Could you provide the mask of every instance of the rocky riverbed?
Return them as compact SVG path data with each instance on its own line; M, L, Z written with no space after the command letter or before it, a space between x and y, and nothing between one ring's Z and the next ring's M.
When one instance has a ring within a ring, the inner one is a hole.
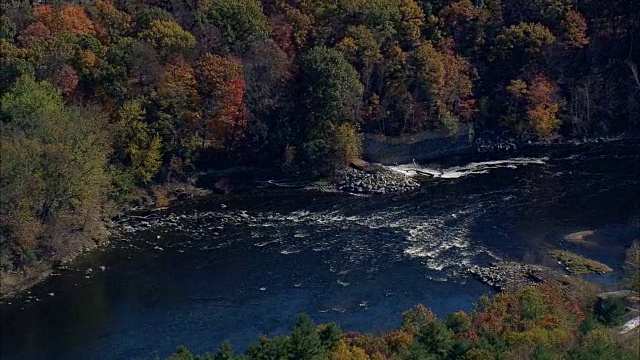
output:
M538 265L527 264L523 264L515 262L497 262L488 267L483 267L476 265L472 266L466 271L471 275L480 281L500 291L511 290L530 285L537 285L546 282L556 282L564 276L550 268Z
M360 170L353 168L346 168L340 172L334 182L339 190L353 193L372 194L379 194L403 192L415 190L420 187L419 182L409 176L384 169Z

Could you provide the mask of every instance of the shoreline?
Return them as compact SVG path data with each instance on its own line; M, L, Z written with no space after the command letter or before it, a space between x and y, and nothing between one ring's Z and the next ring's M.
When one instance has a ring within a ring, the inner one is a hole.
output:
M144 213L183 206L191 201L196 201L210 195L216 191L233 195L245 192L250 188L255 189L263 188L268 191L269 187L276 188L281 187L272 180L264 182L267 186L259 186L255 184L259 180L253 179L251 187L245 184L225 189L217 189L214 184L193 186L185 198L183 191L172 197L168 206L151 206L147 204L141 208L139 207L129 208L120 212L108 220L96 220L97 233L85 233L73 232L64 234L65 238L69 238L76 245L68 247L64 253L58 253L49 259L39 261L23 269L16 271L9 271L0 273L0 299L9 299L27 290L48 278L56 266L71 263L81 256L96 251L100 251L110 244L115 233L113 229L118 226L116 219L140 212ZM578 143L567 141L548 144L528 144L527 149L547 149L551 147L560 147L575 148L581 146L608 143L618 143L637 142L638 138L628 136L623 138L617 137L604 142L582 142ZM298 191L313 191L349 193L350 187L341 186L338 178L325 184L326 180L317 182L309 181L307 186L293 187ZM522 150L524 146L517 149L495 149L488 152L482 152L474 149L463 155L490 154L499 154ZM162 186L168 191L171 187L183 189L183 184L170 184ZM383 191L368 191L373 197L384 193ZM223 174L233 176L233 168L224 170ZM415 191L418 187L410 186L405 191ZM298 181L303 178L298 176L292 181ZM238 168L239 172L245 171L245 168ZM440 159L448 159L454 156L448 156ZM367 175L367 171L357 170Z
M54 271L56 267L66 265L73 262L83 255L103 249L111 243L112 230L114 225L113 221L109 220L96 220L93 224L93 229L87 232L73 232L65 233L65 239L73 244L54 254L50 258L38 261L22 269L18 270L2 272L0 282L0 299L4 300L12 298L29 289L48 278Z

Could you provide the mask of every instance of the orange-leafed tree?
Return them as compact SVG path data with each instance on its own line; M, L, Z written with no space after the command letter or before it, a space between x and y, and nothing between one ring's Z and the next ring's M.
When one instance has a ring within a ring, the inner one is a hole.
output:
M476 18L480 15L480 8L476 7L470 0L461 0L452 3L448 5L443 8L439 15L444 21L447 26L455 27L459 26Z
M471 66L466 59L457 55L451 51L445 51L443 56L444 70L444 86L441 92L441 98L438 102L441 114L451 113L464 120L470 120L475 112L475 99L472 97L473 93L473 83L471 79Z
M199 105L200 101L196 88L196 80L194 70L182 57L178 57L175 61L164 68L163 78L151 100L152 106L151 119L153 119L152 128L161 135L165 150L165 154L178 157L183 163L190 164L198 135L198 125L200 117Z
M297 8L284 4L284 13L286 21L291 24L292 30L292 42L295 50L299 50L306 45L313 31L315 23L315 19L311 15L304 13Z
M242 64L239 59L231 56L222 56L211 54L205 54L197 63L195 69L198 80L198 90L203 98L204 106L204 112L202 121L203 145L224 146L227 150L243 137L247 123L247 119L243 97L245 85Z
M86 34L91 35L95 35L95 26L93 22L87 15L84 8L78 5L64 5L61 7L55 7L49 4L36 5L33 10L33 14L36 20L45 24L54 36L67 32L79 35Z
M560 103L557 96L558 91L556 87L544 74L540 73L534 78L527 91L527 95L529 106L527 111L527 115L531 128L538 134L542 136L549 136L560 126L561 122L557 117L557 113L560 109Z
M556 114L561 110L562 103L557 86L542 73L539 73L528 83L521 79L512 80L506 88L509 107L503 118L505 125L515 126L520 131L532 131L537 134L544 137L549 136L555 132L561 124ZM522 122L518 120L526 116L527 122Z
M462 0L453 2L443 8L438 15L443 26L444 34L451 37L451 41L455 40L455 48L459 51L465 54L471 53L477 49L478 44L483 42L484 33L481 28L483 19L483 12L480 7L476 7L471 0Z
M561 22L563 33L563 39L568 46L575 48L581 48L590 42L587 33L587 23L584 17L578 10L571 9L566 12L564 19Z

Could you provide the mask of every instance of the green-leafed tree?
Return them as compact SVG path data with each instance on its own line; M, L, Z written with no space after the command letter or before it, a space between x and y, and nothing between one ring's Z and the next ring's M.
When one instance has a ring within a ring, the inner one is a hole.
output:
M269 35L271 31L268 20L263 11L261 3L256 0L219 0L215 1L206 1L201 4L197 14L197 19L199 26L212 25L219 29L226 40L231 46L235 52L242 53L247 49L250 44L256 41L265 40Z
M0 185L2 230L8 232L18 250L18 256L34 250L48 248L40 236L48 227L63 223L82 223L85 215L98 209L107 183L106 166L109 149L105 128L105 119L96 108L67 108L63 103L62 94L47 82L37 82L32 76L22 76L16 83L0 100L2 124L2 168Z
M136 180L145 183L149 183L153 178L159 169L162 162L161 153L161 141L159 137L152 135L145 120L145 112L139 100L125 102L117 114L117 122L113 125L115 126L114 137L114 144L115 154L119 161L130 166Z
M221 345L219 349L213 356L213 360L233 360L236 358L232 347L230 343L231 342L226 341L221 344Z
M192 34L184 30L176 21L158 20L153 20L148 28L140 33L139 37L153 46L163 58L166 61L174 56L186 54L195 47L196 43L195 38Z
M625 269L627 273L628 283L629 288L635 291L640 292L640 241L635 240L631 245L626 251L625 262Z
M244 99L247 111L247 127L245 141L247 159L262 163L278 161L286 146L293 141L294 133L293 124L288 120L291 115L292 82L293 78L291 73L292 63L285 53L281 50L275 42L269 40L253 43L245 54L243 64L243 68L245 79L245 88Z
M523 22L506 28L496 39L497 44L495 52L495 56L499 59L506 62L505 66L509 66L512 70L508 72L525 70L526 68L543 62L543 55L550 45L555 41L555 37L547 27L537 23L527 23Z
M167 11L163 9L156 7L143 7L136 11L133 17L134 19L136 32L140 32L149 29L154 21L164 21L168 22L175 21L174 17Z
M340 155L344 150L336 147L336 143L333 139L336 127L344 123L356 124L360 118L359 114L363 89L356 71L346 60L339 51L322 47L317 47L310 50L303 58L302 76L305 87L303 95L303 103L306 109L306 136L308 140L304 145L307 158L316 168L320 172L326 172L332 167L340 164L342 159Z
M291 350L289 360L318 360L322 359L325 353L318 333L311 319L305 314L301 314L299 317L297 322L291 333Z
M144 41L126 37L120 39L109 47L102 61L98 62L96 71L99 75L100 92L120 103L140 97L148 95L155 84L159 82L163 74L163 69L160 63L160 57L154 47Z
M319 336L322 347L327 351L333 350L341 339L343 335L342 331L338 325L334 323L330 323L322 326L319 330Z
M450 350L453 340L453 334L442 322L436 319L435 321L431 321L421 328L417 336L417 343L430 353L440 357L445 357Z
M344 38L336 45L336 49L344 54L345 58L359 71L361 80L364 87L365 93L368 93L372 87L371 80L375 66L382 60L382 55L380 50L380 46L369 28L363 25L353 26L348 27Z
M0 15L0 40L6 40L13 43L15 37L17 33L17 25L8 17L4 15Z

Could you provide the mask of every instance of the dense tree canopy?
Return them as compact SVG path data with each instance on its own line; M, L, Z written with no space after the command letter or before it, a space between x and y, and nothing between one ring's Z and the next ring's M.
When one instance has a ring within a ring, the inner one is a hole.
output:
M17 257L32 256L34 250L49 246L41 236L46 225L75 220L99 206L104 189L107 184L106 168L109 146L103 117L93 109L65 106L61 92L48 82L38 82L31 76L26 75L19 78L11 89L0 98L2 123L1 146L0 199L3 231L8 231L18 240L3 250L11 252Z
M477 130L506 131L525 139L570 136L637 130L640 107L640 82L637 71L640 61L640 3L635 0L589 1L543 0L353 0L323 1L219 0L192 2L91 0L83 2L47 2L34 5L26 0L2 1L0 21L0 89L2 100L3 153L11 151L11 175L1 185L11 187L28 172L25 164L53 170L45 162L78 167L66 175L82 170L81 162L69 160L72 134L93 129L111 142L82 143L77 146L96 146L95 157L85 159L97 169L110 169L111 182L134 181L128 188L204 168L243 163L275 166L323 175L359 156L362 132L401 135L442 128L455 132L461 122L472 122ZM85 184L68 181L75 189L33 191L21 198L4 201L2 231L14 239L21 230L4 215L17 211L43 221L61 209L77 210L86 197L83 187L95 185L90 176ZM45 190L49 174L29 185ZM86 114L87 121L70 120ZM55 200L44 199L55 192Z

